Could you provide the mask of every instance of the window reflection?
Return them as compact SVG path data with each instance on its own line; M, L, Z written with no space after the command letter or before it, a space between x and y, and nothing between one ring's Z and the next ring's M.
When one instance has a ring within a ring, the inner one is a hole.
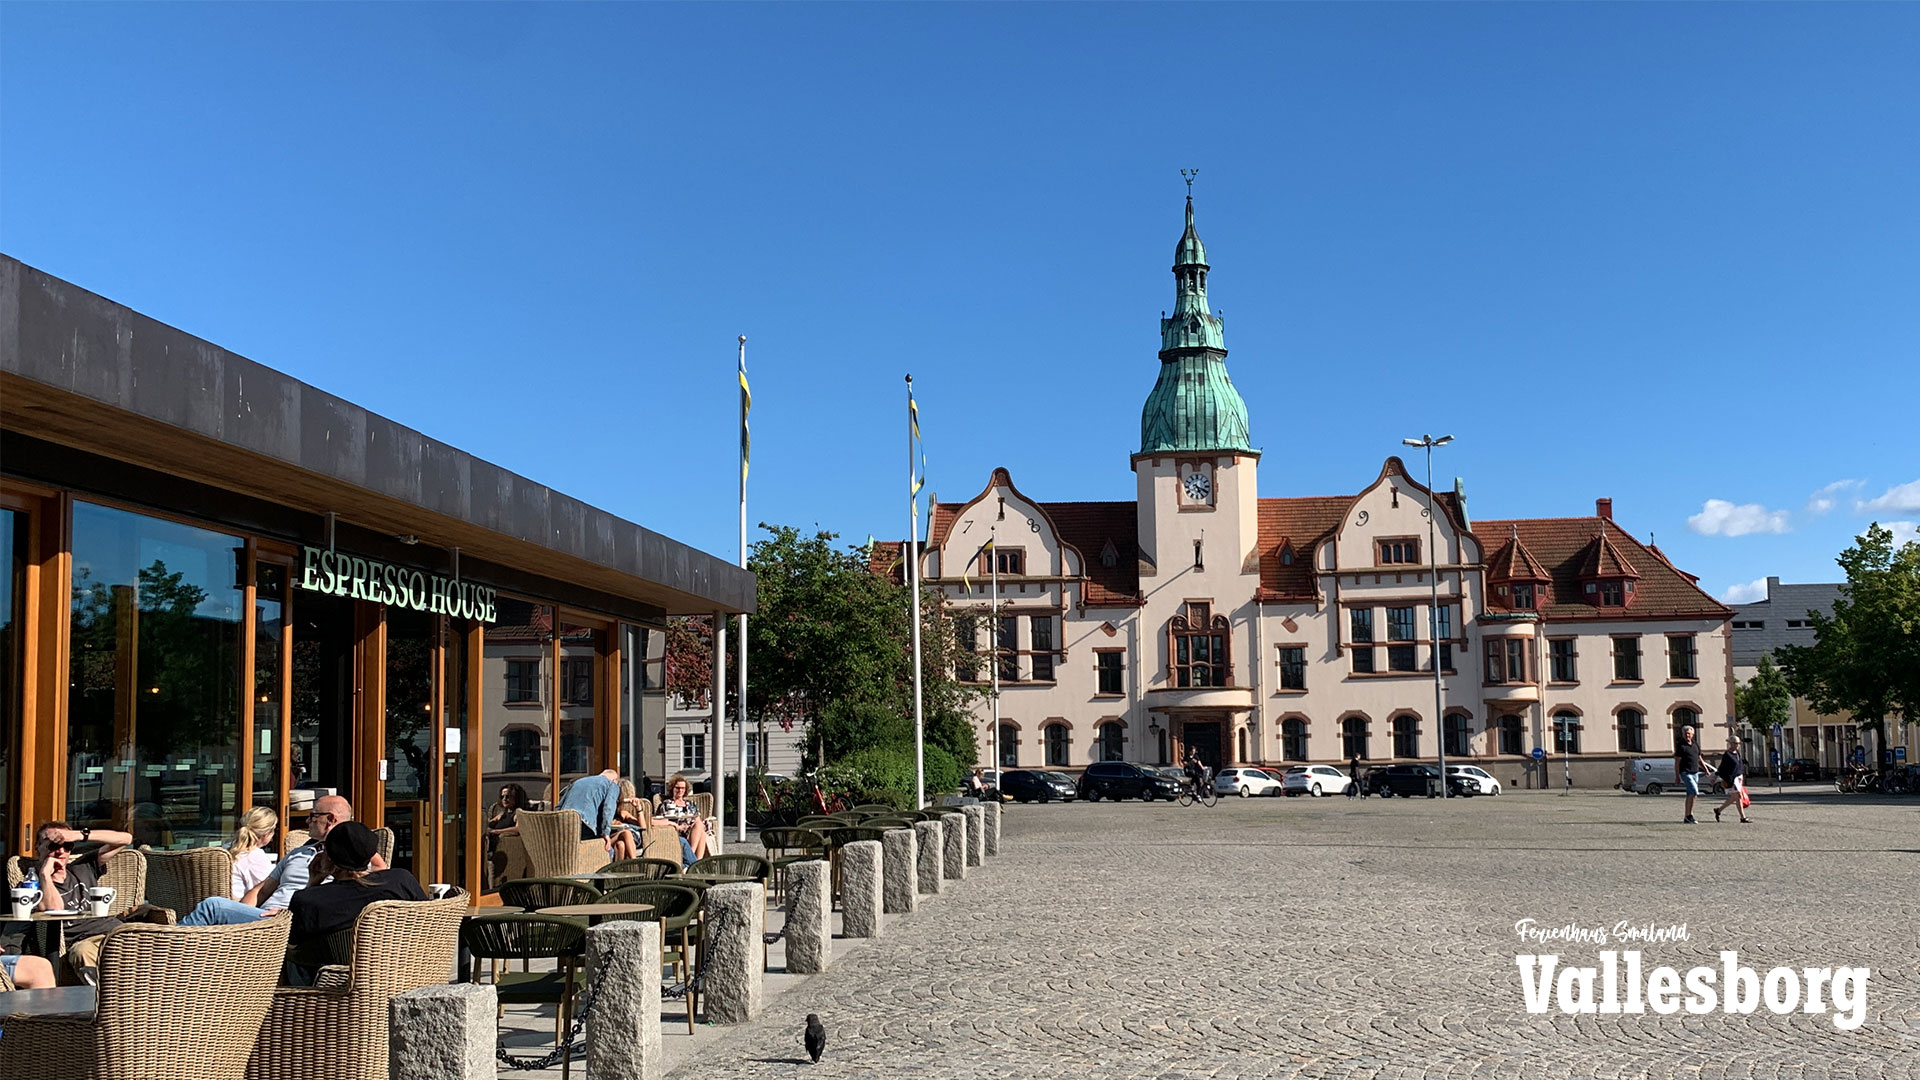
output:
M13 739L21 714L24 688L19 667L22 645L19 634L22 623L20 607L23 603L27 546L25 533L27 514L0 508L0 857L11 854L11 838L14 832L11 777L15 752Z
M242 541L236 537L83 502L73 509L73 564L67 796L67 817L77 824L126 828L139 843L170 848L218 843L234 831L240 767L246 767L239 725Z
M553 803L551 767L554 743L550 709L552 608L501 595L496 600L496 621L485 628L481 703L484 713L482 728L486 744L481 757L485 789L495 791L507 784L521 784L534 807L545 808Z

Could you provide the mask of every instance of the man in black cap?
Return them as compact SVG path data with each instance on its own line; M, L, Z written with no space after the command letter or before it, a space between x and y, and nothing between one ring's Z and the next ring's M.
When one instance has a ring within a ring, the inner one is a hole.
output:
M332 826L323 842L332 879L294 892L287 909L294 922L290 931L286 980L289 985L310 985L315 969L333 961L327 940L334 934L349 930L362 910L378 900L426 900L425 892L411 873L401 868L372 869L379 845L373 831L358 821L345 821Z

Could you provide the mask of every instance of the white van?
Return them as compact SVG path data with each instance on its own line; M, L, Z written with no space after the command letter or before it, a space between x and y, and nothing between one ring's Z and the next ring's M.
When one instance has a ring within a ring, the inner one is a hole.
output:
M1657 795L1667 790L1684 790L1684 786L1676 779L1674 758L1670 756L1630 758L1623 763L1621 789L1631 792ZM1710 771L1702 773L1701 788L1703 792L1723 793L1724 786L1717 775Z

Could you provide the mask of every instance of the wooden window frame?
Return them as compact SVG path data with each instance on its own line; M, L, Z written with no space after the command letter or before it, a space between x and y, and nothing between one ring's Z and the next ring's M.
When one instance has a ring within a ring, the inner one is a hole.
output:
M1568 686L1578 685L1578 661L1579 653L1577 636L1548 637L1549 651L1548 684ZM1558 665L1561 658L1555 651L1555 647L1564 643L1570 650L1566 658L1571 674L1563 679L1558 672Z
M1276 683L1276 694L1304 694L1307 690L1307 644L1303 642L1284 642L1276 645L1276 665L1278 672ZM1298 675L1298 686L1287 686L1289 668L1292 666L1286 655L1289 650L1299 650L1299 659L1297 667Z
M1670 633L1665 635L1667 642L1669 670L1668 682L1678 682L1695 683L1699 682L1698 635L1694 633ZM1684 656L1686 672L1682 674L1674 671ZM1676 643L1684 643L1684 648L1676 649Z
M1644 681L1644 668L1645 654L1641 644L1643 634L1618 634L1610 636L1613 678L1611 682L1639 684ZM1633 673L1628 675L1621 674L1622 660L1630 656L1632 660ZM1621 646L1623 642L1631 643L1631 652L1623 652Z
M1379 567L1403 567L1423 565L1420 538L1416 536L1377 537L1374 542L1375 565Z
M1116 698L1125 697L1125 673L1126 669L1125 658L1126 650L1122 648L1092 649L1095 660L1096 687L1094 696ZM1119 688L1110 691L1102 688L1101 681L1108 672L1102 665L1106 657L1114 657L1118 661L1111 669Z

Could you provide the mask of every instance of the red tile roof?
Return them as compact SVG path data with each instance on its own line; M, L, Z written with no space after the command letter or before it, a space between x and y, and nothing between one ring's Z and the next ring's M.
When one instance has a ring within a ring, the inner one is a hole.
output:
M1472 530L1484 547L1518 533L1519 538L1549 572L1553 584L1550 603L1541 612L1548 619L1729 618L1733 612L1699 588L1695 580L1608 519L1594 517L1478 521ZM1633 602L1624 608L1599 607L1586 601L1583 586L1590 566L1606 570L1598 576L1638 576Z
M1337 528L1355 497L1351 496L1324 497L1263 498L1258 500L1258 533L1257 550L1260 562L1260 600L1312 602L1319 596L1314 568L1314 554L1321 540ZM1291 545L1294 561L1289 565L1282 561L1282 551Z
M1488 580L1494 583L1512 581L1549 581L1551 576L1516 533L1486 560Z
M1137 540L1137 503L1130 501L1116 502L1065 502L1040 504L1054 525L1061 539L1080 553L1086 579L1081 601L1090 606L1136 606L1142 602L1139 581L1139 552ZM1102 557L1110 543L1115 557L1112 566L1105 565Z

